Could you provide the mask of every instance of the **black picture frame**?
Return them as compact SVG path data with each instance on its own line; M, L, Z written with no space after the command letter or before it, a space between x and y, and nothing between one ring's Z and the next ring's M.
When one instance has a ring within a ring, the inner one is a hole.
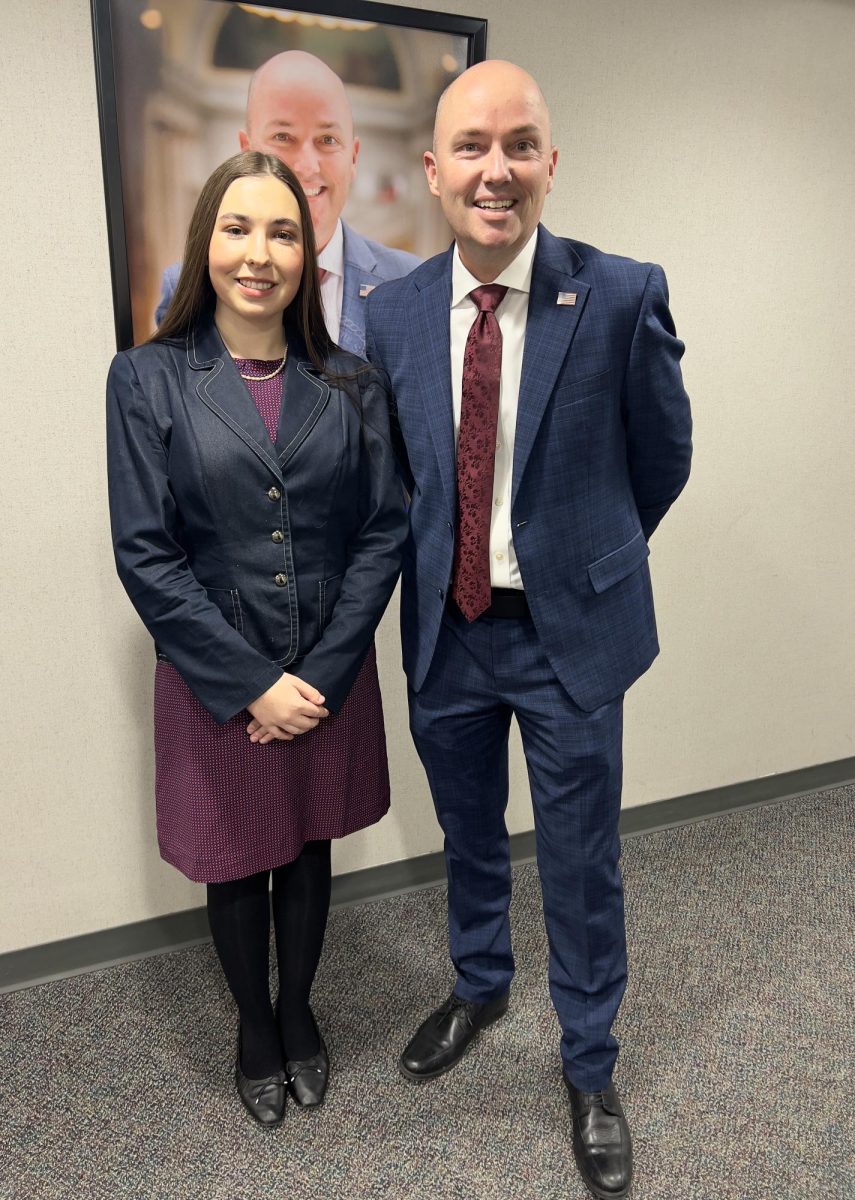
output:
M134 344L126 216L127 201L123 189L120 127L118 108L115 49L111 0L91 0L91 10L103 170L117 350L127 349ZM466 67L482 60L486 57L487 19L380 3L370 0L301 0L296 4L264 0L263 8L274 9L443 33L467 39ZM217 0L235 5L239 0ZM202 6L213 0L197 0Z

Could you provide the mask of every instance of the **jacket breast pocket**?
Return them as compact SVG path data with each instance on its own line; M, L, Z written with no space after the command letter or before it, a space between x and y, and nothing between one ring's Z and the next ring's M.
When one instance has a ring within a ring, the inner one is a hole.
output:
M231 627L242 635L244 634L244 625L239 592L238 589L223 589L207 588L207 598L215 604Z
M649 555L649 546L640 529L636 536L622 546L590 564L588 568L588 574L594 591L599 594L623 580L639 568Z
M553 396L553 403L556 410L565 409L583 401L607 392L611 383L612 369L606 370L579 380L566 383L557 389Z
M319 631L323 630L329 622L335 605L340 595L343 574L339 574L319 581Z

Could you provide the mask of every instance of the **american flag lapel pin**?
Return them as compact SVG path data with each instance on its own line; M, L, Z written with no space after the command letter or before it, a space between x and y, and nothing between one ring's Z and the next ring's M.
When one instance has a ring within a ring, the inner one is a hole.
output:
M374 289L376 285L364 283L359 286L359 298L366 298Z
M557 305L562 306L575 306L577 298L577 293L573 292L559 292L556 301Z

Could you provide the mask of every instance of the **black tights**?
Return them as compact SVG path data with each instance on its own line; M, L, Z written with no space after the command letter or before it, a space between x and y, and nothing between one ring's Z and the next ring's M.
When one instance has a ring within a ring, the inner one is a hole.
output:
M308 1003L322 947L329 907L331 880L330 841L307 842L297 860L273 870L272 903L279 976L278 1015L274 1015L269 992L269 872L262 872L240 880L207 885L207 910L214 943L228 983L238 1007L241 1022L242 1068L249 1078L262 1078L283 1068L285 1059L301 1060L313 1056L319 1049L318 1032Z

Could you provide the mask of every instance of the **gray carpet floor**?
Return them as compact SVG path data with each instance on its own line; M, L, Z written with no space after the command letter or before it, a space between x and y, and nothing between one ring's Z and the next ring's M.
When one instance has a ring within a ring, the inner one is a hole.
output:
M486 1033L455 1071L429 1084L409 1085L396 1071L396 1055L417 1023L449 989L442 887L333 912L313 1004L330 1046L333 1075L326 1103L320 1111L290 1110L277 1131L258 1129L239 1105L232 1085L235 1016L211 947L202 946L0 996L0 1193L4 1200L150 1200L289 1200L583 1200L586 1194L574 1171L558 1054L558 1029L547 993L545 940L536 872L528 864L516 870L513 921L518 968L509 1015ZM636 1152L635 1200L792 1200L855 1197L852 1151L852 896L854 787L850 786L629 840L623 847L631 979L616 1031L622 1044L617 1079L633 1129Z

